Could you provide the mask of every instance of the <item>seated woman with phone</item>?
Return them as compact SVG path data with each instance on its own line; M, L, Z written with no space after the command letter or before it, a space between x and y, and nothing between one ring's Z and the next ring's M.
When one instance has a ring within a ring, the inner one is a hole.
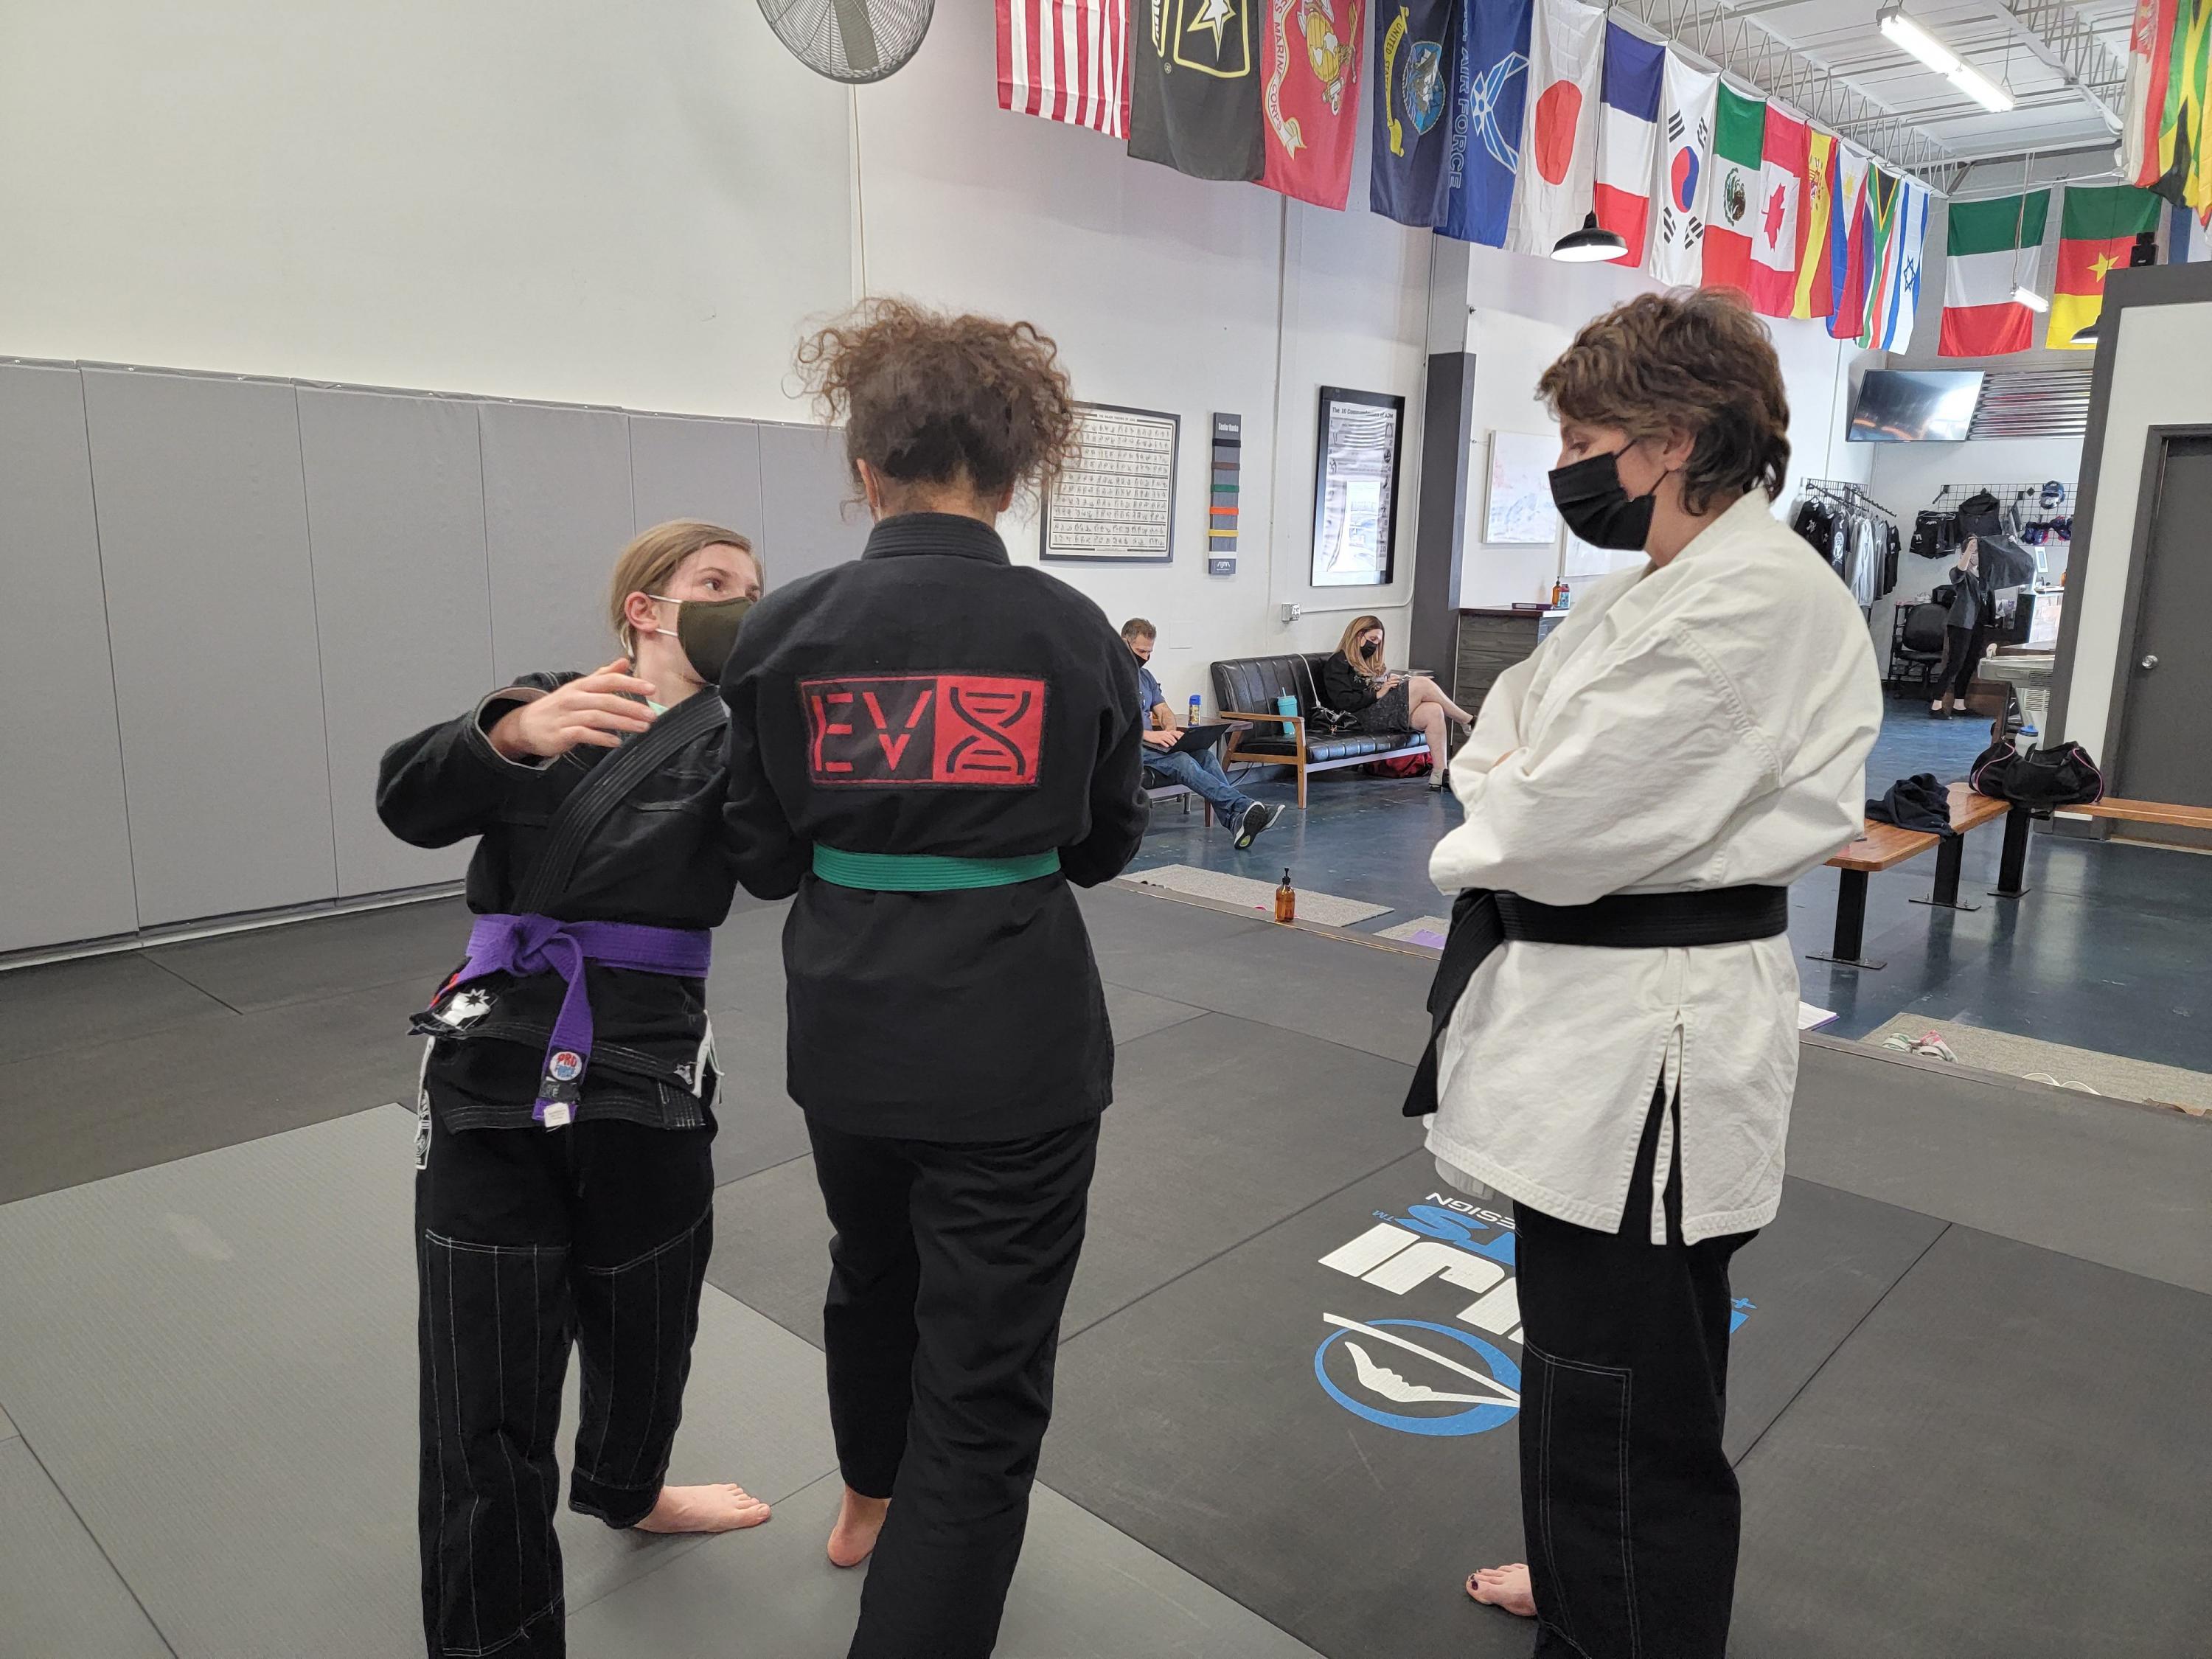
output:
M1366 614L1354 619L1343 635L1339 649L1322 666L1319 678L1322 696L1328 707L1352 719L1355 729L1373 732L1418 730L1425 738L1431 755L1431 789L1442 790L1447 781L1447 720L1471 728L1474 717L1450 700L1429 676L1388 671L1383 658L1385 631L1379 617Z

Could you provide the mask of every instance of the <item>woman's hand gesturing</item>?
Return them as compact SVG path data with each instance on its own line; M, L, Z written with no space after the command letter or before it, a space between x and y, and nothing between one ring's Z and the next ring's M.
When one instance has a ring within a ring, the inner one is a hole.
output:
M580 744L617 748L624 737L647 731L657 716L638 699L653 696L653 685L629 675L629 659L618 658L600 669L513 708L490 728L488 736L495 750L509 760L556 757Z

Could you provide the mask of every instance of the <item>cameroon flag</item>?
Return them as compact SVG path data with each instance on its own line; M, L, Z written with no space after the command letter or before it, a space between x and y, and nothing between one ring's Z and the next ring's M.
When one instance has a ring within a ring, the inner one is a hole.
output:
M2100 315L2106 273L2127 264L2136 234L2154 229L2162 199L2150 191L2123 185L2107 187L2068 187L2063 202L2057 273L2045 345L2053 349L2075 349L2074 334Z

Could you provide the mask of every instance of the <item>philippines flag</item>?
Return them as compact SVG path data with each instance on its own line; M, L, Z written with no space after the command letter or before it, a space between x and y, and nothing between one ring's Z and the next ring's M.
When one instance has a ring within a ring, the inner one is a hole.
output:
M1834 297L1827 329L1832 338L1855 339L1863 326L1868 301L1868 270L1872 226L1867 187L1871 158L1868 152L1839 140L1838 179L1834 199L1835 219L1831 246L1831 279Z
M1127 51L1127 0L996 0L998 76L1000 109L1084 127L1115 137L1127 137L1130 98Z
M1613 262L1638 268L1644 263L1657 149L1659 107L1666 55L1664 47L1608 21L1605 36L1601 115L1593 206L1600 225L1620 234L1628 246Z

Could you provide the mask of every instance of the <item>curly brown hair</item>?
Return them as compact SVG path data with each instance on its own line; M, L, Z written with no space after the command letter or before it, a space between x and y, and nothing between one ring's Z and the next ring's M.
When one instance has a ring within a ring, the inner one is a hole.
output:
M1771 499L1782 493L1790 455L1788 403L1779 362L1767 330L1740 293L1728 289L1703 289L1677 294L1644 294L1585 325L1570 348L1539 379L1538 392L1558 419L1624 429L1633 441L1684 434L1693 438L1693 451L1682 472L1684 508L1692 515L1705 513L1717 494L1741 494L1760 486Z
M1024 488L1048 493L1074 453L1079 427L1077 407L1054 342L1032 324L934 312L899 299L872 299L802 342L795 358L799 374L827 421L844 425L848 463L864 462L893 485L963 485L988 499Z

